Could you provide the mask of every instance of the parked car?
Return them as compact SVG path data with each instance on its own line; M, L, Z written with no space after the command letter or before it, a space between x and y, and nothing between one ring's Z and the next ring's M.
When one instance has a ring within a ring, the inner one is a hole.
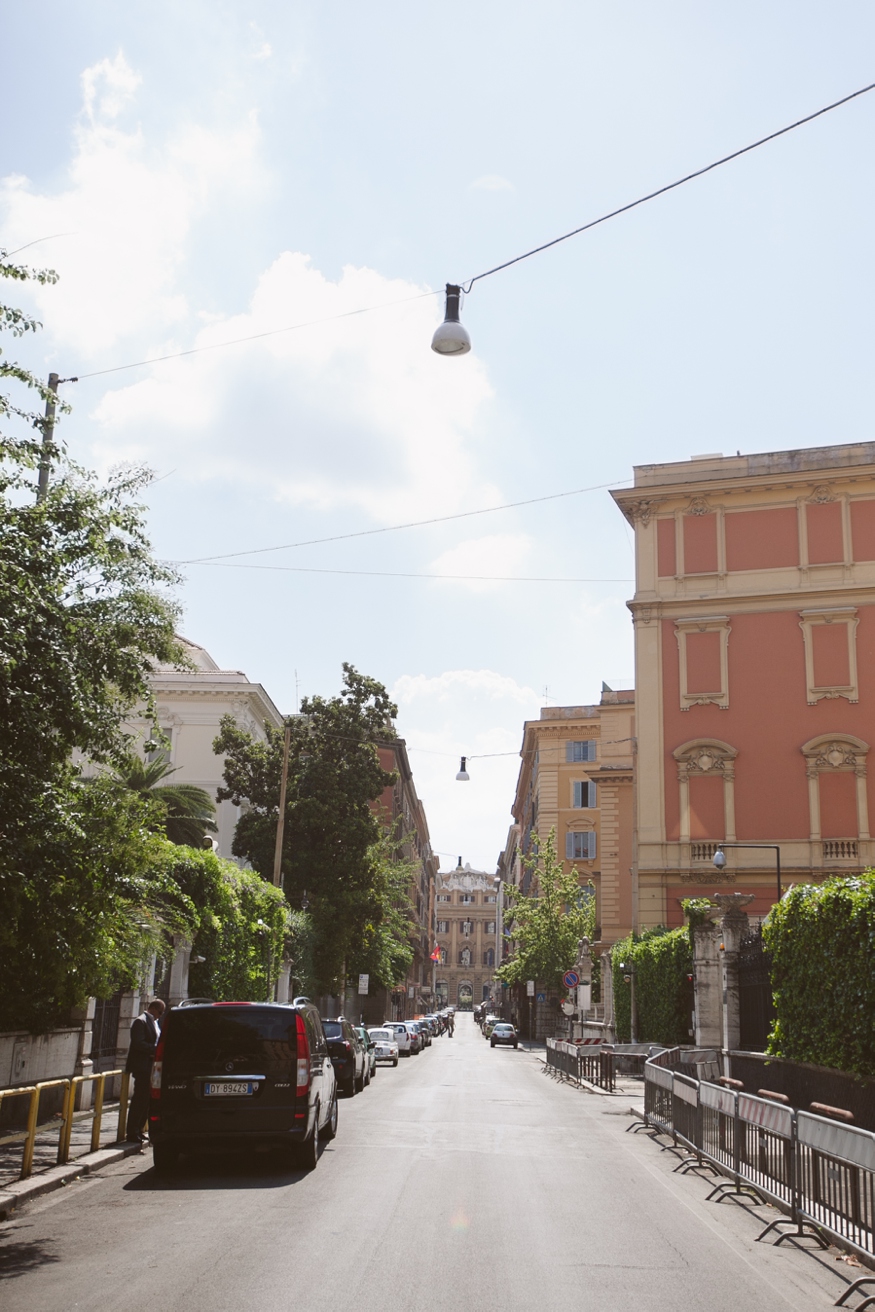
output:
M483 1034L485 1038L489 1039L493 1031L495 1025L499 1019L496 1015L490 1013L486 1015L482 1028Z
M509 1023L499 1021L495 1023L490 1036L490 1046L493 1048L499 1044L511 1046L516 1049L518 1046L519 1040L517 1032L514 1026Z
M409 1057L412 1053L413 1049L413 1042L412 1037L404 1022L396 1021L385 1021L383 1027L391 1031L394 1035L398 1046L399 1056Z
M411 1052L415 1055L421 1052L424 1046L423 1038L421 1032L417 1023L413 1021L403 1022L411 1038Z
M354 1028L356 1033L359 1037L365 1049L368 1061L367 1074L365 1083L369 1084L376 1071L376 1055L375 1044L371 1038L368 1030L362 1026L355 1026Z
M341 1091L350 1097L363 1090L367 1077L369 1080L369 1064L364 1046L351 1023L343 1019L322 1020L329 1052Z
M196 1004L174 1009L164 1021L153 1067L149 1119L155 1169L161 1174L173 1168L181 1153L246 1149L261 1151L291 1149L302 1166L312 1170L318 1162L320 1141L334 1139L338 1124L337 1084L318 1010L309 1004L295 1006L241 1002Z
M397 1036L393 1030L386 1027L372 1028L368 1030L369 1035L374 1044L375 1062L390 1062L396 1068L399 1060L399 1049L397 1041Z
M423 1041L425 1047L431 1046L432 1040L432 1034L430 1026L427 1020L422 1017L418 1017L415 1022L419 1026Z

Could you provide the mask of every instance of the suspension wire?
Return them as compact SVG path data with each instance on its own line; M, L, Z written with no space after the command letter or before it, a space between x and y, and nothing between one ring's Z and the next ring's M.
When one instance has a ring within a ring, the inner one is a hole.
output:
M857 90L780 129L769 134L713 162L577 228L473 277L460 285L465 293L469 293L475 282L497 273L641 205L706 174L826 114L875 89L875 82Z

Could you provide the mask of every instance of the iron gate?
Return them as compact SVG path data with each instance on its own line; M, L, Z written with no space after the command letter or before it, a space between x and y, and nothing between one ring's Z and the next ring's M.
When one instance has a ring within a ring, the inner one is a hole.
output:
M110 998L97 1000L92 1025L92 1040L91 1057L95 1073L113 1068L116 1064L120 1010L122 991L118 990Z
M740 1014L740 1046L744 1051L764 1052L775 1016L770 970L769 958L764 946L761 925L741 937L738 958L739 998Z

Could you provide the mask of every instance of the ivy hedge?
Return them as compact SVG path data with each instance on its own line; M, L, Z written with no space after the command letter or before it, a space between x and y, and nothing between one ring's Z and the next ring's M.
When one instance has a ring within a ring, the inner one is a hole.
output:
M631 1037L631 986L625 980L621 965L632 962L636 973L637 1037L639 1041L661 1043L667 1046L689 1042L693 991L690 977L692 970L692 951L689 930L685 927L672 930L661 927L644 931L641 936L633 935L615 944L611 952L615 1020L618 1042L629 1042Z
M167 843L153 876L165 891L169 886L179 890L182 904L190 908L185 929L193 944L192 956L202 956L205 960L190 967L189 994L217 1000L266 1000L285 956L290 957L298 991L305 991L308 982L309 925L304 913L292 913L281 890L266 882L262 877L208 851Z
M819 885L798 885L790 889L769 914L762 934L770 956L776 1015L768 1051L774 1055L805 1061L865 1076L875 1075L875 872L858 877L829 879Z

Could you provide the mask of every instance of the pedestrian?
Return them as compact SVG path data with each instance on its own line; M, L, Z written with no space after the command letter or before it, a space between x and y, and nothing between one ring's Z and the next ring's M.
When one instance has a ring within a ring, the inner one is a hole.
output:
M454 1017L452 1011L447 1018L447 1022L448 1036L453 1038L454 1028Z
M132 1023L130 1045L125 1069L134 1076L134 1091L130 1104L127 1123L127 1141L143 1143L147 1140L146 1127L150 1097L151 1075L156 1050L161 1031L161 1019L165 1010L165 1002L160 999L153 999L148 1006Z

